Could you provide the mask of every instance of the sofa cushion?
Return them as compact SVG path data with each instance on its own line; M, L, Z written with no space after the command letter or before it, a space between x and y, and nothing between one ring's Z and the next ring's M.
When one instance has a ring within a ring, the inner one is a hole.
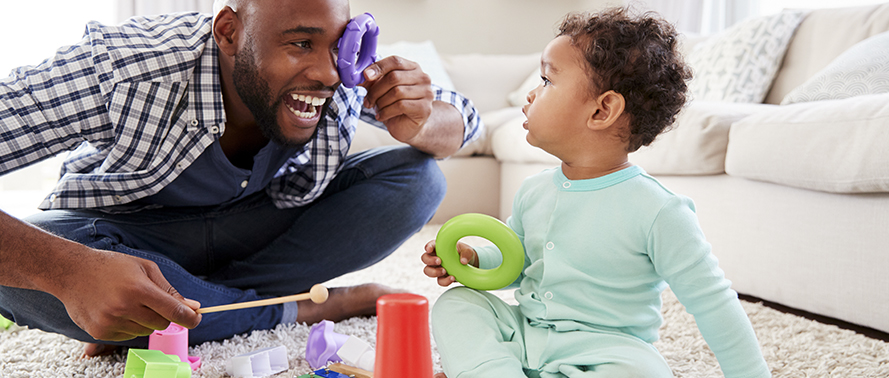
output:
M479 114L485 126L485 132L470 144L465 146L453 156L493 156L493 151L491 143L493 134L502 126L511 120L524 116L520 107L510 107Z
M719 174L724 172L725 151L728 143L729 129L732 123L758 111L774 107L774 105L753 104L709 101L693 101L680 112L672 129L658 136L652 144L641 148L629 156L630 161L644 168L648 173L662 175L700 175Z
M509 93L508 97L508 101L511 106L524 106L527 102L527 96L530 91L534 89L542 83L541 75L539 69L535 69L530 74L517 89Z
M688 57L688 62L694 71L694 77L689 84L690 90L694 98L700 100L760 103L764 99L779 68L786 48L796 28L805 15L804 11L785 11L776 14L749 19L733 26L711 38L696 45Z
M839 55L855 44L867 38L889 30L889 3L883 4L844 8L819 9L811 11L801 23L788 47L780 69L765 100L768 104L779 104L787 94L824 68Z
M451 80L434 45L431 41L426 41L417 43L413 42L400 41L395 43L378 46L377 52L380 57L385 57L393 55L399 56L415 62L420 65L423 70L430 78L432 83L449 90L454 90L454 85Z
M539 66L540 53L512 55L496 55L472 54L443 56L443 63L457 91L463 94L472 101L480 113L492 111L510 106L507 99L509 93L518 87L532 70Z
M860 42L850 48L835 59L824 69L788 94L782 101L781 105L811 101L847 98L865 94L889 93L889 32L884 32Z
M770 182L801 188L839 193L889 192L889 101L889 94L876 94L837 100L816 101L782 106L744 118L732 125L729 136L730 141L726 157L726 171L729 175Z
M515 163L536 163L547 164L553 166L560 164L560 160L542 149L532 146L526 141L527 130L522 126L526 118L522 113L522 115L509 120L492 133L491 140L491 147L495 158L502 163L504 162Z

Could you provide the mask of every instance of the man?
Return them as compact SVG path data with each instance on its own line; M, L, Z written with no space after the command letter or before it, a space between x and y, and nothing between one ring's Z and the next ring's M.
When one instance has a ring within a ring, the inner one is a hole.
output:
M385 257L429 220L443 197L445 182L432 157L447 157L478 135L482 126L473 105L461 95L433 86L417 64L398 57L383 58L363 71L367 81L353 90L341 86L335 63L336 45L350 17L348 0L218 0L215 15L182 14L133 19L116 28L89 23L84 39L36 67L22 67L0 83L0 175L58 153L73 151L63 164L61 180L40 207L46 211L21 221L0 213L0 314L22 325L58 333L87 342L86 356L101 354L106 344L145 347L149 334L174 322L189 328L192 345L289 322L314 322L374 313L376 298L398 290L375 284L333 289L326 304L303 302L200 315L196 308L307 291L314 284L371 265ZM385 129L395 138L411 147L372 150L346 157L359 117Z

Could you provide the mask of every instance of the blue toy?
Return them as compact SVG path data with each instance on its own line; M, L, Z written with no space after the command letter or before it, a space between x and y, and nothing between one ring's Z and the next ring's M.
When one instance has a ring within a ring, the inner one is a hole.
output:
M350 378L350 376L343 374L327 369L320 369L311 373L302 375L296 378Z

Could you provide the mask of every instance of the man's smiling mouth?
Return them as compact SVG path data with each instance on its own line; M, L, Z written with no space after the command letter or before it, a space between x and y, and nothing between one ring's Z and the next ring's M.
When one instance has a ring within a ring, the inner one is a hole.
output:
M295 93L288 97L285 96L284 104L293 114L300 118L309 119L314 118L318 113L321 107L326 102L326 98L315 97L307 95L295 94Z

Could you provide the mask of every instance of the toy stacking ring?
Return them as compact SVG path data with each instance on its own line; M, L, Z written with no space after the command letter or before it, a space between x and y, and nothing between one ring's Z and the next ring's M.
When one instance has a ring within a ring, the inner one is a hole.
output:
M475 213L468 213L456 216L446 222L440 229L436 238L436 252L442 261L442 265L451 276L455 277L457 281L468 287L480 290L496 290L505 287L514 282L521 272L524 266L524 250L520 240L513 230L496 218L487 215ZM462 238L468 236L478 236L488 240L498 247L503 256L501 265L492 269L482 269L460 263L460 257L456 247L457 242Z
M376 61L376 52L379 29L371 13L363 13L350 21L338 43L337 69L343 85L350 88L364 82L363 71Z

